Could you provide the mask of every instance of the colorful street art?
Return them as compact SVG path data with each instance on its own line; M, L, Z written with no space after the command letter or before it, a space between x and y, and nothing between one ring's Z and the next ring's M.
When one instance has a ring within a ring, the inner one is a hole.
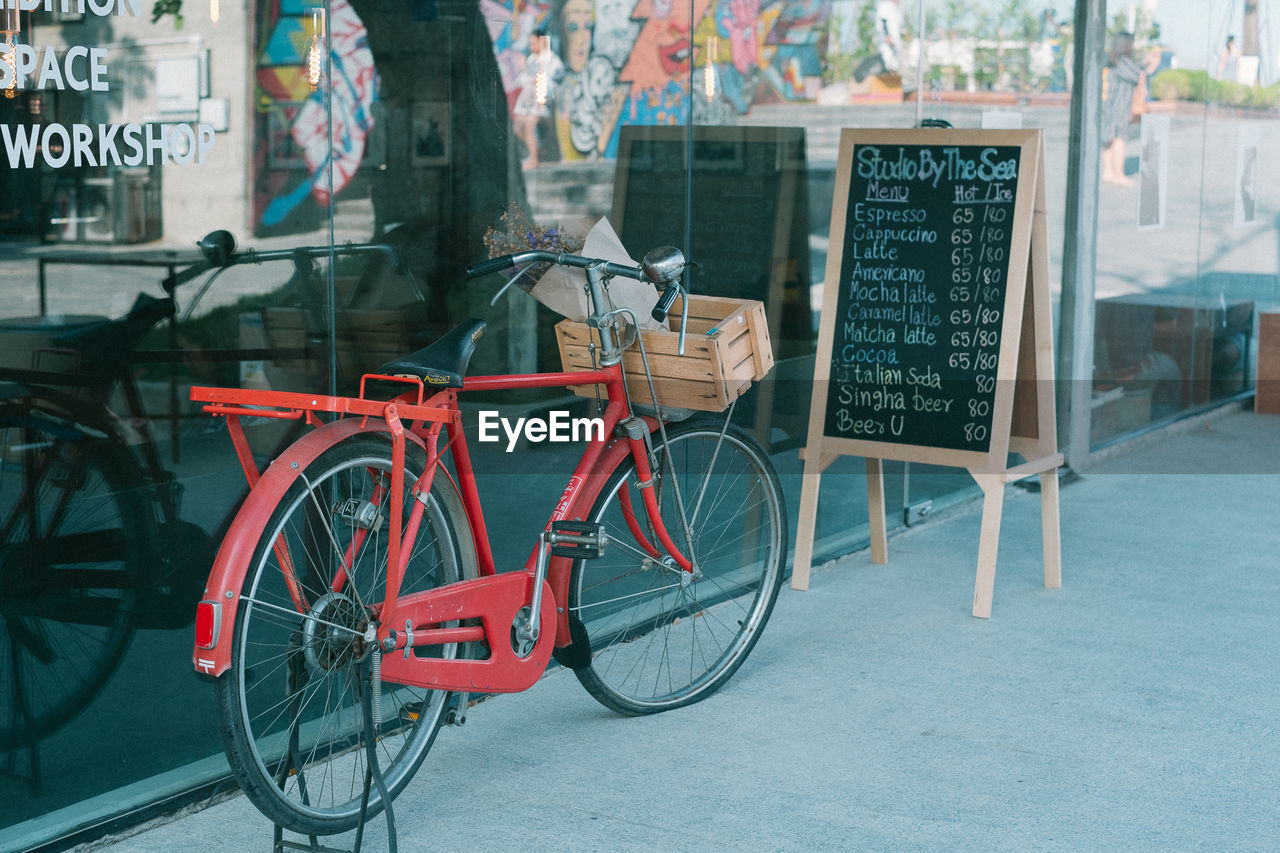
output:
M813 99L821 74L820 51L831 9L831 0L555 0L480 0L510 105L518 97L528 35L545 30L566 69L554 88L555 134L562 160L615 158L620 127L626 124L728 123L734 114L746 114L754 103Z
M307 205L325 206L349 183L363 159L366 139L373 125L372 106L376 93L376 73L365 27L346 0L330 0L328 17L318 29L313 22L313 7L298 0L276 0L262 5L258 31L264 34L256 68L257 149L255 153L256 186L254 210L257 230L275 228L304 213ZM326 79L331 81L332 127L325 83ZM327 69L322 53L328 44ZM318 71L318 80L308 79Z

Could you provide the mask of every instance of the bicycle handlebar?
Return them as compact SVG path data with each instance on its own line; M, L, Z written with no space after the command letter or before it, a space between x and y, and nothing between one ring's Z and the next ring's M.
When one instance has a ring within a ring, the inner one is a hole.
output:
M477 277L521 264L539 261L586 269L597 268L605 275L617 275L652 284L661 292L661 296L651 312L653 319L660 323L665 321L675 300L684 289L680 282L687 265L684 255L674 246L661 246L647 253L639 266L620 264L602 259L538 250L505 255L467 266L466 272L469 277ZM683 355L683 330L678 351ZM495 299L505 291L505 286Z
M350 243L328 246L309 246L263 251L248 249L236 253L235 238L225 229L209 233L197 243L205 259L176 274L177 283L183 283L211 269L224 269L232 266L261 263L282 260L296 260L326 257L334 255L386 254L397 268L401 264L398 252L390 245L382 243Z
M360 244L348 243L343 245L298 247L290 249L270 250L263 251L247 249L240 253L230 256L225 263L206 263L205 268L234 266L248 264L257 264L274 261L329 257L330 254L348 256L368 254L385 254L398 266L400 257L393 247L383 244Z
M669 287L662 294L652 310L651 315L654 320L660 323L665 321L676 298L679 295L680 287L676 286L674 287Z
M649 281L641 266L632 266L595 258L591 258L565 253L559 253L540 250L523 252L501 256L466 267L467 277L476 277L530 262L543 261L560 265L586 269L590 267L599 266L605 275L617 275L641 281Z

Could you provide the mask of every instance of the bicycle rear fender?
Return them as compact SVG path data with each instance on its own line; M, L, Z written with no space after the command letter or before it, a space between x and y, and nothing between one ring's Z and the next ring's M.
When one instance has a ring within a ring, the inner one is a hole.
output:
M301 471L328 449L357 433L381 432L391 434L385 422L376 419L346 418L318 427L294 443L272 462L252 489L230 526L220 546L197 610L196 638L193 653L193 664L197 674L214 677L222 675L230 666L232 654L232 639L241 589L255 549L273 512ZM425 448L420 438L406 429L405 437Z

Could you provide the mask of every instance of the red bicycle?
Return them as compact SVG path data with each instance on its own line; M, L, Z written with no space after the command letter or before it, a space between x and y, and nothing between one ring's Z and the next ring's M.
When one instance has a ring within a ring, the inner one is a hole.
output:
M196 620L195 668L213 678L230 767L254 804L278 825L307 834L336 834L357 824L373 764L386 784L368 793L367 818L400 792L417 770L443 723L460 721L471 694L521 691L533 686L555 655L603 705L623 714L649 714L701 701L726 683L755 645L776 601L785 564L786 515L776 472L760 445L727 417L694 416L676 424L632 410L621 361L628 311L609 308L608 281L616 275L654 283L663 292L654 316L671 310L686 261L670 246L650 253L639 267L572 255L536 251L494 259L467 270L473 276L538 260L585 270L592 325L600 334L598 367L589 371L466 377L467 363L486 326L469 320L426 348L363 378L358 398L240 389L192 388L191 397L225 419L252 489L222 543ZM524 567L500 573L494 562L458 401L459 393L594 384L605 388L604 432L588 441ZM259 474L240 421L241 416L294 418L315 426ZM214 252L222 264L253 260L225 246ZM393 400L374 399L374 387L401 386Z

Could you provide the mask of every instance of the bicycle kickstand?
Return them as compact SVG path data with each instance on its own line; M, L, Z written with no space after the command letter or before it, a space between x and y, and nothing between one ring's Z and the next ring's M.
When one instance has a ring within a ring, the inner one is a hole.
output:
M310 835L306 845L283 838L283 828L278 824L274 825L273 853L284 853L285 849L301 851L305 853L361 853L368 806L371 789L376 788L381 798L387 824L387 853L398 853L395 819L391 799L381 771L377 756L377 731L380 722L375 717L375 691L379 688L373 681L380 677L378 673L379 667L372 661L372 655L359 663L358 677L360 689L367 764L361 801L360 813L355 832L354 844L350 852L319 844L316 836Z

